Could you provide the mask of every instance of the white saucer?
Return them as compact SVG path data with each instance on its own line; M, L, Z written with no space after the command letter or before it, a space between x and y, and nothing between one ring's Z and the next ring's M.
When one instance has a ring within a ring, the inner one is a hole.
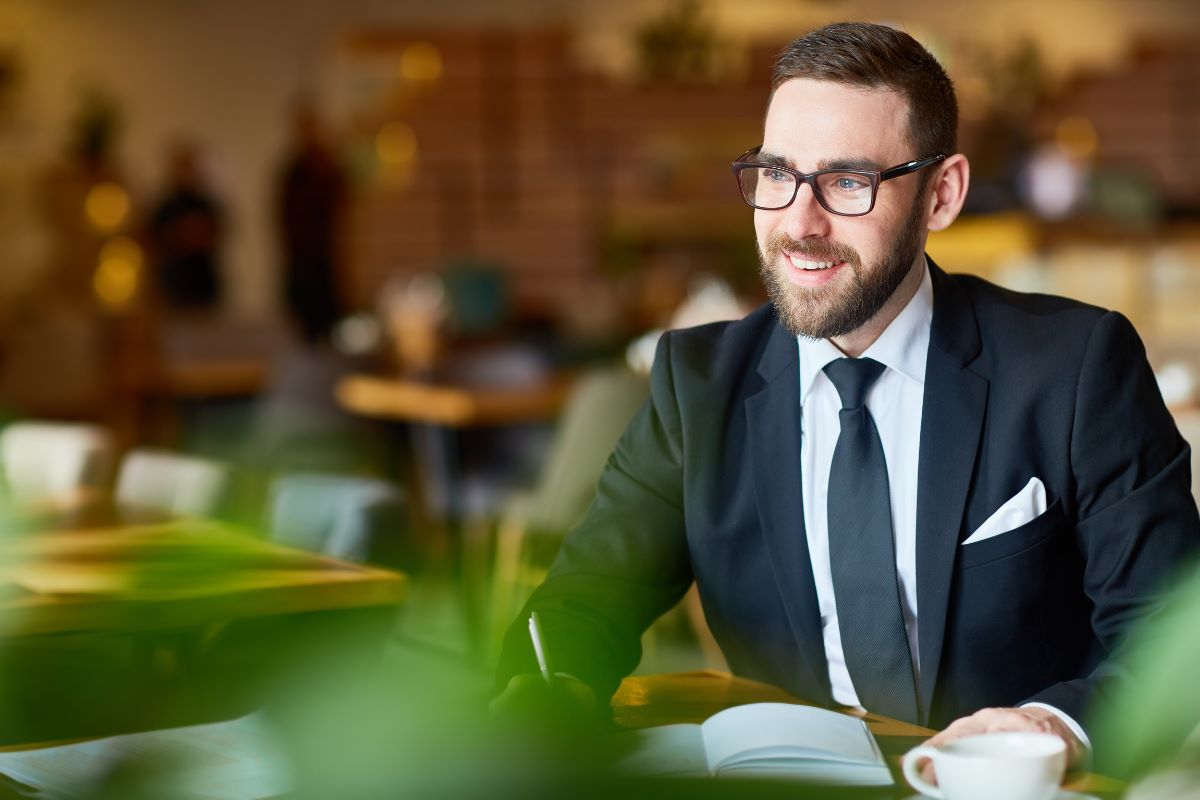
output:
M1100 800L1096 796L1065 790L1061 790L1054 796L1053 800ZM905 800L931 800L932 796L918 793L907 797Z

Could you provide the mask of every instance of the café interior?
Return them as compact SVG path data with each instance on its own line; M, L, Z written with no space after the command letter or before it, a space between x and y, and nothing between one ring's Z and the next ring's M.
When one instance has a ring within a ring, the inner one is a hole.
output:
M560 795L526 784L536 757L568 758L536 735L500 742L484 717L500 641L589 502L613 445L647 395L656 342L664 330L741 317L763 302L750 211L729 172L730 161L759 142L772 60L789 38L839 18L881 22L909 31L945 64L960 95L960 148L971 160L971 187L962 217L927 243L934 262L1021 291L1060 294L1121 312L1134 323L1182 437L1200 443L1200 15L1190 0L996 0L973 10L938 0L605 0L267 2L124 0L0 0L0 571L0 693L0 796L207 797ZM686 717L701 708L688 692L729 675L694 591L645 633L642 661L616 717L637 718L638 698L670 674ZM1127 783L1093 775L1081 790L1122 797ZM1199 604L1175 644L1196 656ZM1190 696L1186 723L1200 724L1200 704Z

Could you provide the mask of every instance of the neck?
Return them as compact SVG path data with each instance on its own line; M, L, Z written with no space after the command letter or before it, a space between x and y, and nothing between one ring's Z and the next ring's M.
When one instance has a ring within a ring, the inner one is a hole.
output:
M925 267L925 257L921 251L900 285L875 315L860 327L843 336L830 339L831 343L848 357L855 358L859 357L873 344L905 307L915 294L922 281Z

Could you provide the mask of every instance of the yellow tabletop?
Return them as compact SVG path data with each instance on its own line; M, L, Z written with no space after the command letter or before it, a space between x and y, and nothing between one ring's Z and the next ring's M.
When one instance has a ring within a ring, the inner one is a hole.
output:
M324 610L396 605L406 598L407 578L402 573L333 559L253 538L224 523L196 520L82 530L42 531L0 539L0 636L77 632L136 631L189 627L237 619Z
M624 680L612 700L614 723L620 727L634 729L681 723L698 723L724 708L755 702L778 702L813 705L779 688L714 670L631 677ZM895 752L897 742L903 747L909 742L887 741L893 737L930 737L937 731L878 715L847 710L845 713L864 719L884 750ZM1125 788L1122 782L1093 773L1076 772L1069 774L1064 788L1072 791L1109 796L1118 794Z

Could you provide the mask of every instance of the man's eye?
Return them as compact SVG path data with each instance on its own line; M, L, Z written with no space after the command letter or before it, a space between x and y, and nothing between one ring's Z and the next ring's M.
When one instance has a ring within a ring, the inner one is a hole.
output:
M870 182L861 177L852 175L841 175L835 177L832 183L833 187L842 192L849 193L857 192L869 188Z
M766 168L762 168L761 173L763 180L770 182L782 183L791 181L792 177L789 173L778 169Z

